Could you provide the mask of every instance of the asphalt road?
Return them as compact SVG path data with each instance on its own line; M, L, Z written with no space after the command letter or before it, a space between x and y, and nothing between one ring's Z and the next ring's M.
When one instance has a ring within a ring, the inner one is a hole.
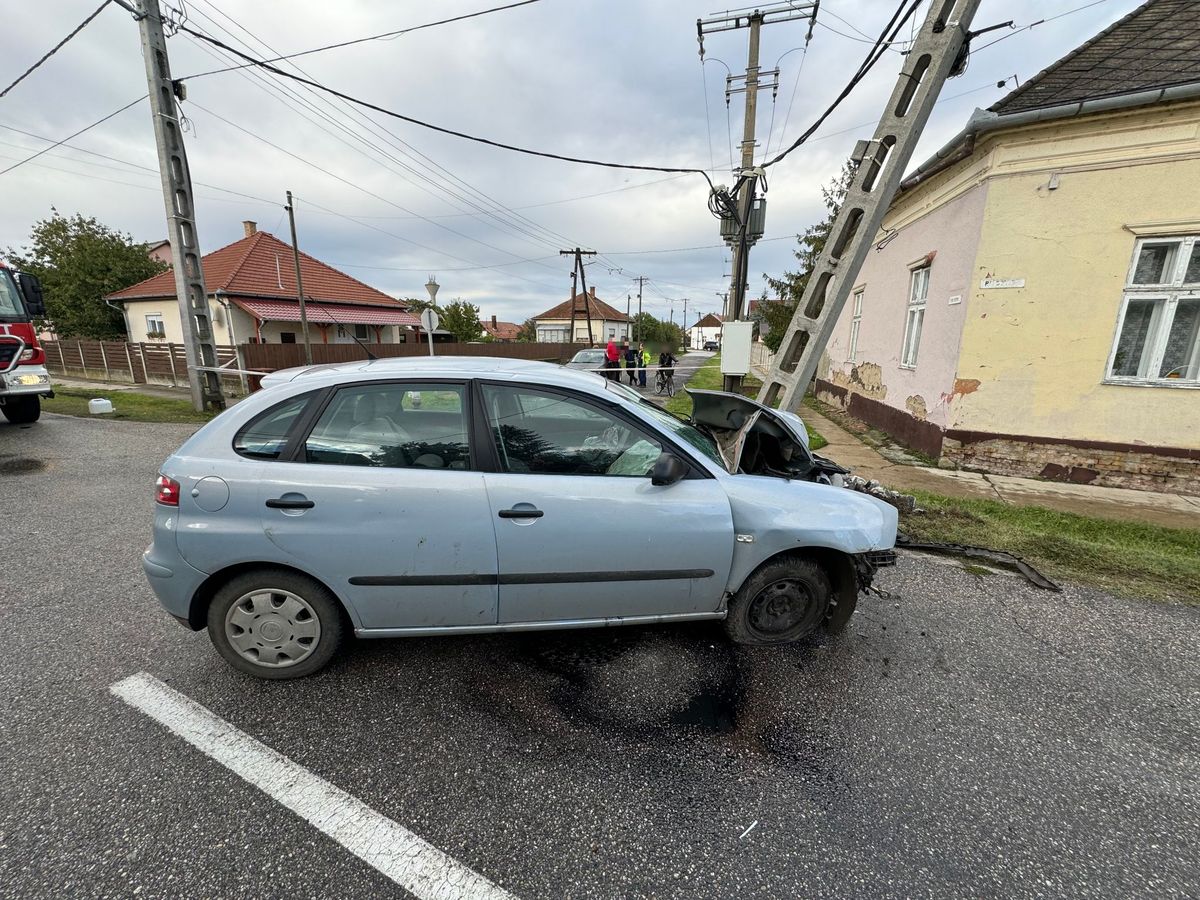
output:
M357 643L318 678L272 684L240 676L220 661L203 633L190 634L160 612L140 573L157 466L191 428L49 417L31 428L0 425L0 500L5 511L0 593L0 897L404 897L394 883L212 760L109 693L111 683L145 670L521 898L610 897L1195 897L1200 894L1200 673L1195 645L1200 609L1145 604L1073 587L1053 596L1005 575L978 577L950 563L909 556L878 581L893 596L865 598L848 631L836 640L766 652L731 648L710 626Z

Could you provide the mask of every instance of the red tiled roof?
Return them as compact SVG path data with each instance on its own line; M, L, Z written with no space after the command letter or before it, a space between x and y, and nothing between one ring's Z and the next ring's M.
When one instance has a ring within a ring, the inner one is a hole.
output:
M516 340L521 326L515 323L502 321L497 321L494 326L490 320L480 322L485 332L497 340Z
M203 256L201 261L206 288L210 294L218 291L242 296L296 298L296 287L292 248L269 233L260 231ZM405 308L399 301L306 254L300 252L301 270L306 298L340 303ZM120 301L173 297L176 293L173 271L167 271L109 295L104 299Z
M585 295L580 293L534 318L535 320L552 319L570 320L571 316L571 305L574 301L577 318L586 317ZM628 316L596 297L593 293L589 292L586 306L590 306L592 318L596 320L624 322L630 320Z
M706 328L721 327L723 323L723 319L719 314L710 313L699 319L692 328Z
M330 304L313 301L306 303L306 315L309 321L318 324L337 324L344 325L357 324L380 325L396 324L408 326L420 326L420 321L417 316L400 308L388 309L357 304ZM233 297L232 302L259 320L297 322L301 320L298 301L249 299Z

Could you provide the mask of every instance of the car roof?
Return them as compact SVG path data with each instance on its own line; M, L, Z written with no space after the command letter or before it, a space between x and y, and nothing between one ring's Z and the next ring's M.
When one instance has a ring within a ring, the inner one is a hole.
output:
M544 384L578 389L600 394L605 391L606 380L596 373L566 368L560 365L530 360L490 357L445 356L439 357L415 356L300 367L276 371L263 377L261 386L268 388L287 383L303 383L318 386L348 381L383 380L394 378L494 378L503 380L534 381Z

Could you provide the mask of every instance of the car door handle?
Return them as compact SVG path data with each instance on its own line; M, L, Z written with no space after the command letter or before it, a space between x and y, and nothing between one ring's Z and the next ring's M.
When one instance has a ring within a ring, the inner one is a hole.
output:
M293 499L273 498L265 501L266 507L274 509L310 509L315 506L315 502L307 499Z
M499 517L505 519L530 518L539 518L544 515L544 511L533 508L528 508L518 509L515 508L511 509L503 509L498 512Z

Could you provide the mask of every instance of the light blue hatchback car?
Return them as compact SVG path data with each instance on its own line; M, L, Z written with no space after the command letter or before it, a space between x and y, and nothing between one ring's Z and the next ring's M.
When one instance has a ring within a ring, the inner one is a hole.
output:
M441 357L386 360L287 370L266 377L262 389L204 426L164 463L158 480L153 542L143 557L148 580L166 610L195 631L206 627L219 654L241 671L276 680L311 674L328 663L349 628L361 638L546 629L719 619L736 642L773 644L843 627L878 566L892 562L898 514L886 503L835 485L840 469L810 452L801 420L733 394L695 391L692 421L672 416L617 382L547 364L484 358Z

